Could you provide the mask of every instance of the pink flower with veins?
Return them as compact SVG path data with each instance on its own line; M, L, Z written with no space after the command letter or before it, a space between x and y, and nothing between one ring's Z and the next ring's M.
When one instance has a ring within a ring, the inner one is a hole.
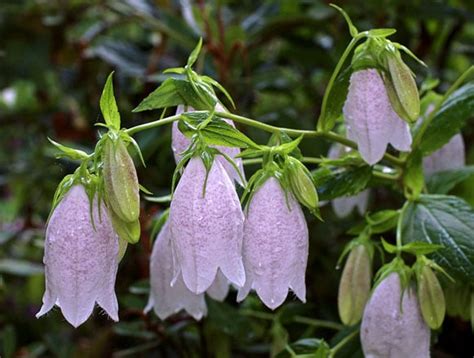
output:
M367 69L354 72L351 76L348 94L343 109L345 119L347 127L347 135L349 139L354 140L357 144L362 157L368 164L372 165L380 161L383 157L389 143L396 149L400 151L409 151L411 146L412 139L409 127L398 115L392 107L382 79L377 70L373 69Z
M191 142L189 138L182 134L178 127L178 123L176 120L172 125L172 149L176 163L180 162L181 155L189 146ZM234 158L240 153L240 149L235 147L230 147L218 146L215 148L227 155L232 159L233 159L239 170L242 177L245 178L245 175L242 160L241 158ZM220 161L226 171L232 180L243 186L242 180L233 165L226 160L223 156L217 156L216 159ZM185 111L185 106L181 105L177 108L176 115L188 111L194 111L193 107L188 107ZM216 110L222 112L226 111L219 102L216 106ZM223 119L229 124L235 128L233 121L227 119Z
M114 321L118 321L118 304L114 289L118 263L118 254L119 250L118 237L114 231L105 206L101 204L99 216L98 204L95 198L92 207L94 226L92 222L90 213L91 205L83 185L75 185L67 193L55 209L47 225L44 258L46 281L46 288L41 309L37 314L37 318L44 315L55 305L59 306L66 320L76 328L85 322L91 314L96 302Z
M173 199L171 203L169 220L173 247L177 265L175 272L175 279L181 273L187 287L196 294L204 293L213 283L219 271L233 284L240 288L245 283L245 273L242 260L242 247L244 218L239 200L233 184L220 162L215 159L207 176L207 183L205 187L206 169L200 157L194 157L188 163L173 195Z
M398 273L391 273L375 288L370 299L365 308L361 326L360 336L364 355L368 358L400 358L405 357L428 358L430 354L430 331L421 314L416 292L410 286L402 293L400 278Z
M164 320L171 315L183 310L187 312L197 320L199 320L208 313L203 293L197 294L190 291L185 285L181 275L175 280L174 285L170 285L173 279L173 259L171 237L171 233L169 229L169 222L166 222L157 237L153 246L152 254L150 260L150 291L149 300L144 312L147 312L153 308L155 313L160 319Z
M431 154L423 159L423 166L425 175L431 175L437 172L461 168L465 166L465 145L461 134L457 134L451 138L451 140L441 148Z
M308 229L302 209L291 193L286 194L276 178L270 177L258 188L249 204L244 230L244 263L246 271L246 281L244 287L239 290L237 300L241 301L247 296L251 289L255 290L265 305L272 309L276 308L284 302L290 288L301 301L305 302L306 289L305 284L305 273L308 256Z

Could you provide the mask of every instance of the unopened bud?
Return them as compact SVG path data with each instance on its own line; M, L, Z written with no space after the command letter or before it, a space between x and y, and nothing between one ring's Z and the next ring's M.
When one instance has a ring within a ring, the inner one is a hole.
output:
M403 62L399 54L389 54L387 58L388 69L390 73L391 82L395 91L398 100L404 113L399 113L400 109L393 97L390 94L391 90L388 90L390 99L395 111L403 118L407 119L412 122L418 119L420 112L420 101L417 86L409 67Z
M436 329L440 327L443 322L446 310L444 294L440 284L435 274L429 266L425 265L420 271L417 278L418 283L417 291L422 315L427 325L432 329Z
M362 317L363 311L370 294L372 273L371 260L368 250L364 245L357 245L350 252L346 263L344 267L339 286L338 299L338 307L341 320L345 325L352 325L358 323Z
M313 182L310 174L306 167L298 160L290 156L287 161L287 170L290 187L297 200L303 205L307 207L312 210L316 210L318 207L318 195Z
M136 170L133 162L122 140L119 138L117 141L107 140L105 144L103 159L103 168L106 197L109 205L116 215L122 220L126 222L134 222L138 220L140 211L139 186Z
M113 212L111 212L111 218L114 229L120 239L120 241L124 241L133 244L139 242L141 232L140 223L138 219L132 222L126 222L122 220ZM125 253L126 244L124 248L121 246L119 251Z

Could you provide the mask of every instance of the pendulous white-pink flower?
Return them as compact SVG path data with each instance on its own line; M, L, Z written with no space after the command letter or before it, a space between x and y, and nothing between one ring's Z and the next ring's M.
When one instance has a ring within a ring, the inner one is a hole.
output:
M153 309L157 316L163 320L180 311L184 310L197 320L199 320L208 313L205 301L204 294L196 294L190 291L185 285L181 275L171 284L173 280L173 258L171 238L171 234L168 221L164 225L157 237L154 243L152 253L150 260L150 293L148 303L144 311L147 312Z
M37 318L50 311L54 305L58 306L69 323L77 327L86 321L91 314L96 302L114 321L118 321L118 304L114 289L118 263L118 256L119 248L118 237L114 231L105 206L101 202L99 214L99 205L95 198L92 206L83 185L75 185L66 194L55 209L49 221L46 232L44 260L46 280L46 289L43 299L43 305L37 314ZM91 219L91 207L93 223Z
M216 149L229 156L235 163L239 170L240 174L236 171L235 167L222 156L217 156L216 159L219 160L231 178L240 185L243 185L240 175L245 179L245 176L242 159L236 157L240 152L240 148L233 147L217 146ZM191 142L178 128L178 122L175 121L172 126L172 149L176 163L180 161L182 154L189 146ZM193 107L188 107L185 111L185 106L181 105L177 107L176 114L180 114L186 111L194 111ZM216 111L224 112L226 111L222 105L218 103L216 106ZM235 126L232 120L224 119L228 124L234 127Z
M362 321L360 337L364 354L366 358L398 358L407 357L428 358L430 354L430 331L421 314L419 304L415 290L411 286L402 291L399 273L390 273L375 289L365 309Z
M411 146L412 139L408 124L401 119L392 107L383 81L377 70L373 69L366 69L354 72L351 76L348 94L343 109L344 117L346 122L348 138L356 142L362 157L368 164L372 165L381 160L386 150L389 143L396 149L402 151L409 151Z
M439 149L423 159L423 167L425 175L430 175L442 171L461 168L465 166L465 147L463 138L461 134L454 135L449 142Z
M242 259L242 248L244 216L241 207L234 185L221 164L218 160L214 160L208 174L201 157L194 157L189 161L177 186L171 203L169 220L173 246L177 264L175 272L175 278L181 272L186 286L193 292L197 294L205 292L215 280L218 269L233 284L240 287L244 284L245 276Z
M276 308L284 302L290 288L301 301L305 302L306 291L305 280L305 274L308 256L309 237L306 221L302 210L292 193L285 193L278 180L274 177L269 177L256 191L249 204L244 230L244 264L246 271L246 281L244 287L239 290L237 301L243 300L253 288L265 305L272 309Z

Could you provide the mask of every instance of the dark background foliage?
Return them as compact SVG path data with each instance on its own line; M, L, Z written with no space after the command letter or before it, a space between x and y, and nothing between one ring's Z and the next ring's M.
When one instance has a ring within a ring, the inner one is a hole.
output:
M272 313L252 297L239 306L234 303L234 292L225 303L209 302L209 317L198 323L181 313L164 322L142 313L147 297L148 259L151 248L149 234L153 220L166 207L143 201L141 220L143 235L139 244L130 247L120 266L116 288L120 304L120 323L114 324L97 309L91 319L77 330L72 329L57 310L37 321L34 316L40 307L44 284L41 264L45 224L55 188L63 176L75 169L76 163L55 159L56 151L48 144L47 137L91 152L97 137L96 121L101 120L98 103L103 84L111 70L116 70L115 89L124 127L159 118L159 113L132 114L131 110L165 78L161 73L164 68L182 66L201 35L205 41L204 53L197 65L198 70L219 80L235 98L238 113L281 126L314 129L322 96L332 70L350 39L344 19L323 1L299 0L235 1L147 0L0 0L0 353L3 357L20 356L99 357L112 356L265 356L300 338L319 337L333 344L345 336L348 330L337 331L319 326L309 318L338 322L336 299L340 271L335 270L336 261L349 237L344 232L359 219L356 214L345 220L336 219L328 205L323 210L324 223L308 215L311 235L309 264L307 271L308 304L300 304L291 296L283 307ZM429 65L427 70L407 58L417 75L418 84L428 77L440 78L440 91L444 91L474 60L474 3L470 1L393 1L357 0L336 2L350 14L358 28L393 27L398 30L393 40L404 44ZM161 127L136 136L148 166L138 166L140 182L156 195L168 194L174 165L170 145L170 129ZM449 317L440 332L433 334L433 357L472 357L472 337L469 323ZM402 200L388 189L378 189L373 192L370 208L399 208ZM323 140L304 140L301 148L306 155L317 156L326 154L329 144ZM473 204L474 194L471 180L454 189ZM362 356L356 338L337 357ZM257 141L264 142L269 136L255 129L240 127L242 131ZM464 131L470 163L474 154L470 145L473 135L472 126ZM247 177L258 167L248 166Z

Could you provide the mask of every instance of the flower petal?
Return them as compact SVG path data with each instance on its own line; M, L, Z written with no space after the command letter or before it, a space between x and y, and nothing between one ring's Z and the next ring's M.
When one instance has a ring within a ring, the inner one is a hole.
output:
M451 138L451 140L441 148L431 154L423 159L424 174L428 176L441 171L461 168L465 166L465 148L464 141L461 134L457 134Z
M218 271L215 279L211 286L210 286L206 292L209 296L215 300L219 301L223 301L226 297L229 291L229 282L223 274L220 269Z

